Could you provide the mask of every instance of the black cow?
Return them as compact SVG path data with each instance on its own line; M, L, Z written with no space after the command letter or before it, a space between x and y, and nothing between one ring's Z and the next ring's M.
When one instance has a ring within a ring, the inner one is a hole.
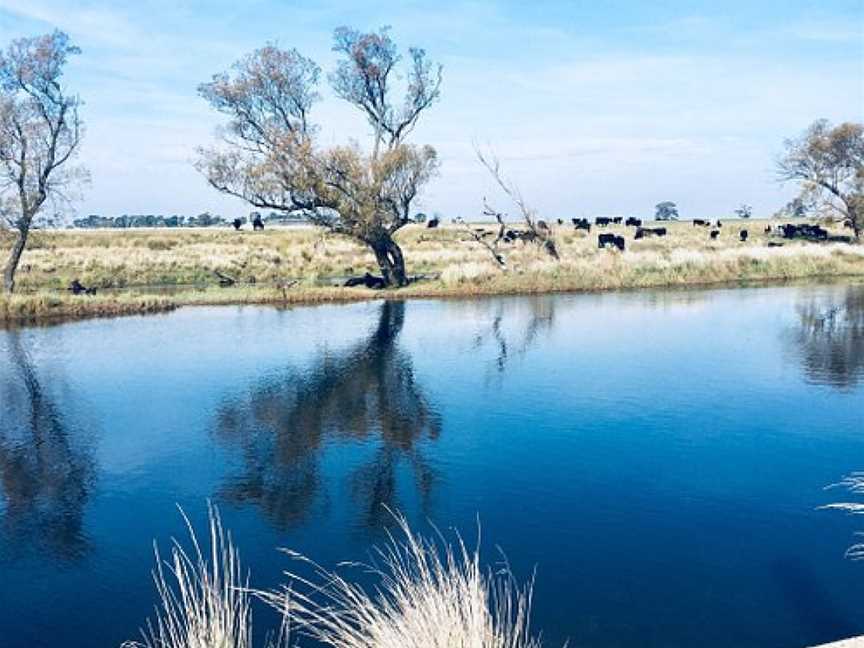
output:
M571 221L573 224L575 229L578 230L583 229L590 233L591 228L591 224L587 218L572 218Z
M625 222L625 226L629 226L640 227L642 226L642 220L634 217L629 217Z
M704 219L693 219L692 223L694 227L695 226L710 226L710 221L702 220Z
M668 230L664 227L648 228L638 227L635 235L635 239L641 239L650 236L657 236L659 237L666 236Z
M711 240L715 240L718 238L720 231L716 229L712 230L711 229L710 236Z
M98 289L94 288L88 288L81 284L78 279L73 279L69 286L69 290L75 295L80 295L84 294L92 296L96 295Z
M433 216L432 218L427 221L427 228L429 228L433 229L438 227L440 223L440 219L436 216Z
M623 236L618 236L614 234L600 234L598 237L598 248L603 249L608 245L612 245L623 252L625 249L625 240Z
M739 233L739 240L742 242L746 242L748 238L749 234L747 229L741 229Z
M723 227L722 226L722 224L720 220L718 219L716 223L716 227L719 228Z
M602 226L604 227L612 223L612 219L607 217L596 217L595 220L595 224L598 226Z
M611 219L613 224L621 224L623 220L623 217L614 217Z
M256 215L253 221L253 231L263 231L265 226L263 221L260 215Z
M564 224L564 223L563 219L559 218L557 218L557 224L560 226Z
M828 231L818 225L802 224L798 225L792 224L785 224L780 226L784 238L790 239L801 238L815 240L828 240Z
M242 226L242 222L240 218L235 218L232 222L233 228L234 226L235 231L240 231Z
M766 226L764 230L764 233L770 233L772 232L772 228L770 224Z
M354 287L363 285L368 288L379 289L384 287L384 282L383 278L374 276L367 272L361 277L350 277L344 284L345 287Z

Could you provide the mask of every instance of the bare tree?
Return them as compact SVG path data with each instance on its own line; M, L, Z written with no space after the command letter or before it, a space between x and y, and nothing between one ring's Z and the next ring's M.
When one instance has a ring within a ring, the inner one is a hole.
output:
M479 147L475 146L475 152L480 162L490 173L495 181L504 192L516 205L521 213L522 219L528 229L528 235L520 238L535 242L540 245L554 260L559 258L554 237L551 231L543 221L537 219L535 210L527 205L518 187L503 175L499 159L492 152L484 154ZM486 215L495 215L500 224L504 224L500 213L490 207L484 200L484 206Z
M337 95L363 112L375 132L370 154L355 144L325 148L316 140L317 128L309 122L309 110L320 97L317 91L320 74L318 65L295 50L283 50L268 44L235 64L231 73L218 74L198 91L215 108L230 118L221 149L203 150L198 166L213 187L225 193L239 197L255 206L301 215L333 232L354 238L372 249L386 286L403 286L408 282L402 250L392 236L411 220L410 208L421 189L438 170L437 152L430 146L416 146L405 143L421 114L440 97L441 67L429 63L423 50L412 48L403 105L393 104L395 70L401 58L387 28L366 34L342 27L335 32L333 49L342 56L329 79Z
M496 211L490 206L484 197L483 201L484 205L483 215L487 217L491 217L495 219L498 225L498 231L494 238L490 243L487 239L492 233L483 229L479 230L473 228L460 217L456 220L476 242L486 249L498 265L499 269L506 270L506 260L500 248L501 243L505 241L506 237L506 226L504 220L504 214Z
M832 128L828 120L818 120L812 124L800 138L785 141L785 152L777 163L777 172L781 181L797 181L801 183L801 198L803 202L814 204L850 222L858 239L864 226L864 124L847 122Z
M77 95L69 95L60 82L68 57L81 52L64 32L56 31L47 35L16 40L0 56L0 224L17 233L4 272L4 291L11 294L15 286L15 274L31 230L47 203L62 204L70 198L69 191L78 183L86 179L86 171L71 164L80 144L83 128L78 109L81 103Z

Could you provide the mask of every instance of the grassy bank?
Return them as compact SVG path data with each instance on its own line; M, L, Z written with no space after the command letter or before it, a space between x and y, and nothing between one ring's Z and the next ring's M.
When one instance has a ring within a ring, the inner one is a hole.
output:
M372 254L352 241L309 228L273 229L260 233L219 230L135 230L38 232L24 255L18 280L21 293L10 300L0 297L0 319L8 320L149 312L190 304L281 303L285 304L364 299L375 296L425 297L584 291L864 276L864 246L835 243L788 242L764 232L766 221L753 220L745 223L726 223L717 240L710 240L706 228L692 226L689 222L667 224L668 237L633 240L633 228L611 227L601 231L626 235L627 252L597 249L596 232L587 234L562 225L555 231L561 262L554 262L534 246L515 243L505 250L509 267L502 271L463 228L449 225L433 231L416 225L399 232L410 274L431 276L395 293L335 287L342 277L377 271ZM62 291L73 278L100 289L98 297L74 297ZM218 288L217 272L237 279L240 287ZM738 233L743 226L751 235L746 243L739 242ZM771 241L783 243L782 247L768 247Z

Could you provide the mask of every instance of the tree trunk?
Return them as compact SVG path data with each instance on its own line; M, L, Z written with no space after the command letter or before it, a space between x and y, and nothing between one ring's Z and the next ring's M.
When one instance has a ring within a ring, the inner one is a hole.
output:
M381 271L383 280L386 287L404 287L408 282L405 270L405 266L404 257L398 244L388 235L373 243L372 248Z
M852 225L854 234L857 241L860 242L862 238L860 238L862 226L862 221L864 221L864 214L858 212L858 205L847 205L847 212Z
M4 285L4 291L7 295L13 293L15 285L15 275L22 255L26 245L28 232L19 230L4 271L3 279Z

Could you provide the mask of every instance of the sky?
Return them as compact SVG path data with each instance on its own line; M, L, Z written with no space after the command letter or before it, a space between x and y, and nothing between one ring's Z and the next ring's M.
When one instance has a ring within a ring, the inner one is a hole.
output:
M815 119L864 121L864 0L667 1L457 1L378 3L365 0L335 0L325 3L285 0L140 0L135 2L72 0L0 0L0 45L58 28L67 32L83 52L70 60L65 78L68 87L82 96L87 129L79 160L90 169L91 180L76 205L77 214L195 214L205 211L231 216L248 214L250 206L212 190L193 166L198 148L212 143L221 118L197 95L197 86L267 42L296 48L328 70L333 68L332 32L342 24L368 31L389 24L400 47L420 46L445 67L442 98L425 116L412 137L415 143L433 145L440 154L441 170L422 195L417 210L472 219L480 217L483 197L509 214L515 211L476 160L474 145L496 152L506 173L532 207L547 219L617 214L650 216L656 202L676 201L682 217L725 217L743 202L753 206L755 216L770 215L796 194L794 185L778 185L773 166L786 138L797 136ZM370 130L361 114L334 96L324 80L323 99L312 111L324 144L370 143Z

